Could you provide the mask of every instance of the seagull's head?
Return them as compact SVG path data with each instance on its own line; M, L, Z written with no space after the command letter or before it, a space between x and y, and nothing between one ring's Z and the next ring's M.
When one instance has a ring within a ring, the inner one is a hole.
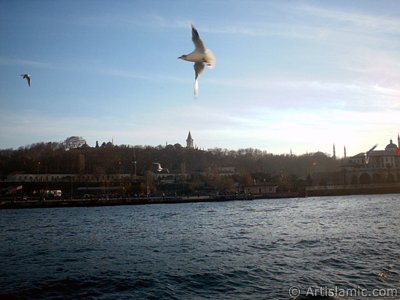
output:
M185 60L187 56L188 55L183 54L185 55L180 55L182 56L178 57L178 59L182 59Z

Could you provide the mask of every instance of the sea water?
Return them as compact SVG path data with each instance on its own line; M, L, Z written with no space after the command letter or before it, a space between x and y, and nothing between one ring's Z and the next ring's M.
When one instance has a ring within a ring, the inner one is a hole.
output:
M293 299L313 299L316 295L346 299L400 299L400 195L381 195L302 198L244 201L125 206L0 210L0 298L29 299Z

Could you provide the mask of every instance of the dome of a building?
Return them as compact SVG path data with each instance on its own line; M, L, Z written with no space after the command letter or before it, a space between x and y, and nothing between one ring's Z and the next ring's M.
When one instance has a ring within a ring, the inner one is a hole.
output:
M392 142L394 141L390 140L390 142L385 148L385 150L395 150L397 149L397 145Z

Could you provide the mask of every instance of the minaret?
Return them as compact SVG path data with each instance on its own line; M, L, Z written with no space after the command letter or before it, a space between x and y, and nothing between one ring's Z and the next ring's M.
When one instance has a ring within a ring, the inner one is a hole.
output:
M333 144L333 159L336 159L336 153L335 148L335 144Z
M195 148L194 147L193 144L194 140L193 140L190 132L189 130L188 136L186 140L187 145L186 148L191 149Z
M398 146L400 149L400 134L398 134Z
M344 146L344 158L348 157L347 156L346 151L346 146Z

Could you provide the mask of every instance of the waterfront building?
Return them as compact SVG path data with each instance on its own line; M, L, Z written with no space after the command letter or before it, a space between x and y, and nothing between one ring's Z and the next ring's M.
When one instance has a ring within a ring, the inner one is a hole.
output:
M343 168L345 183L350 184L360 184L381 183L400 182L400 155L399 151L400 147L400 137L398 137L398 146L391 140L384 150L374 150L368 153L360 153L349 158L348 163Z
M73 182L90 183L116 182L123 180L134 180L138 176L133 176L130 174L101 174L103 175L95 174L27 174L12 174L3 179L2 182L7 183L65 183Z
M269 195L276 194L278 186L275 184L269 183L266 183L262 184L257 184L246 186L244 186L244 192L245 194L258 195Z

